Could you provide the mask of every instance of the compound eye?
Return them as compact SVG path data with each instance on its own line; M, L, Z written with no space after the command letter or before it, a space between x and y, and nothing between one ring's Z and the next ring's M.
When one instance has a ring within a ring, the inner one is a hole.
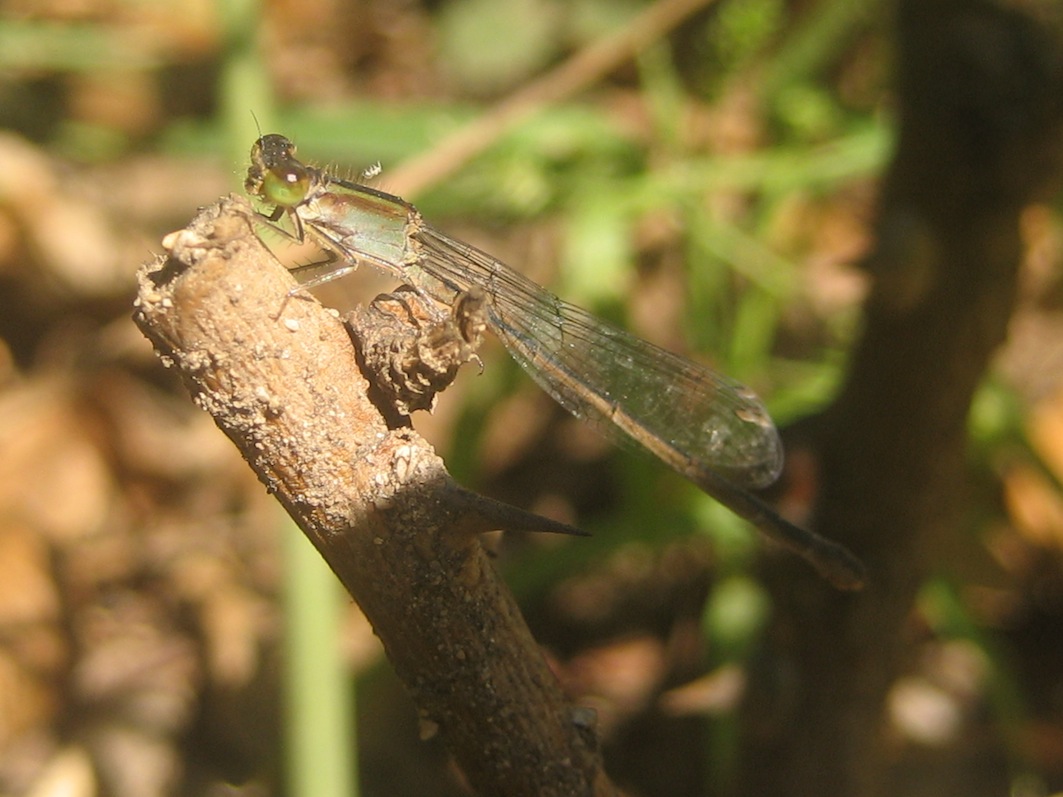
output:
M302 203L305 199L309 189L310 181L309 175L304 168L289 165L286 167L269 169L264 175L261 188L261 194L264 199L272 204L284 207L295 207Z

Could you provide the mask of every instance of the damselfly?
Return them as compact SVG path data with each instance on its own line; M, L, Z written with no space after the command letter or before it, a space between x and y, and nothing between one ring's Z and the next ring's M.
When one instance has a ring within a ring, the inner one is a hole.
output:
M282 135L264 135L253 145L246 185L248 192L272 207L267 218L274 223L287 215L297 239L311 238L334 258L326 271L303 286L310 287L345 276L364 263L384 270L432 301L447 307L472 288L483 293L486 323L532 378L567 410L611 435L614 431L656 457L763 532L806 558L836 585L852 588L862 584L862 565L843 547L791 524L743 488L765 486L778 478L783 458L780 438L763 404L751 390L709 368L644 341L563 300L490 255L432 228L410 203L376 189L337 177L296 160L294 144Z

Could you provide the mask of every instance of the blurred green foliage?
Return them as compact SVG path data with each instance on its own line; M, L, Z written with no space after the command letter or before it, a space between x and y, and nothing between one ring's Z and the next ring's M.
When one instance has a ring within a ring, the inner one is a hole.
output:
M800 4L769 0L721 0L674 35L645 51L630 65L566 103L542 108L449 179L415 200L437 227L474 225L489 234L527 224L552 232L557 243L555 292L622 324L629 324L631 300L656 273L679 261L683 287L678 317L666 319L653 333L685 342L685 351L758 388L781 424L814 412L829 401L839 381L858 318L855 305L811 321L812 333L791 324L796 307L808 317L804 247L774 245L771 233L785 223L794 199L814 208L845 187L873 180L888 156L891 132L881 115L887 66L882 4L829 0ZM427 149L510 93L646 6L633 0L453 0L417 9L431 30L434 49L409 58L441 75L435 90L398 99L352 88L345 96L279 96L271 77L276 71L268 10L249 2L219 3L216 50L182 57L205 60L210 81L185 86L184 91L214 92L205 112L165 115L142 137L83 118L63 117L53 124L31 117L57 107L71 77L178 69L180 60L155 38L139 36L119 23L0 19L0 124L27 132L75 160L104 160L146 150L182 157L212 156L238 179L255 131L254 111L264 128L291 136L304 156L352 174L379 160L386 191L388 168ZM703 625L724 659L742 660L771 607L747 575L756 543L739 520L656 464L619 452L606 464L619 486L613 506L578 521L597 535L560 548L527 546L511 561L511 582L519 595L539 595L556 579L600 560L631 541L661 546L690 534L711 534L726 577L711 596ZM514 364L496 358L468 390L448 462L459 479L473 486L488 477L478 456L489 413L517 391L536 390ZM1001 445L1023 446L1022 411L1010 389L996 381L982 390L971 416L976 455L985 467ZM926 595L945 632L973 637L951 595L941 591ZM28 83L35 86L38 108L27 107Z

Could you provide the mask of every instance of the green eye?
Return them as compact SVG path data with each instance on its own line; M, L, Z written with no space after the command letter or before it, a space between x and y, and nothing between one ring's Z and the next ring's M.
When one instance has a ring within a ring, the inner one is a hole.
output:
M303 169L290 169L282 172L271 170L267 171L262 182L261 195L266 201L282 207L295 207L304 201L309 188L309 177Z

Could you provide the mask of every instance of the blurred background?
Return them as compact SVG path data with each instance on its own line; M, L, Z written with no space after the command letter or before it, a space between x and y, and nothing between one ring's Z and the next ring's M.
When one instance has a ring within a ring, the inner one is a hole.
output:
M572 0L275 0L5 0L0 3L0 795L150 797L169 795L464 795L438 738L419 740L416 714L366 624L206 414L195 407L130 321L135 270L162 250L159 241L225 192L239 191L258 129L292 137L303 157L349 177L380 163L375 185L413 201L437 227L490 252L570 300L660 345L707 363L755 388L783 428L825 407L837 391L860 326L879 185L895 139L893 4L842 0ZM757 562L772 557L747 526L659 464L614 448L564 413L490 340L480 376L470 367L415 426L433 441L463 485L592 531L590 540L507 536L486 540L567 690L598 712L608 771L633 795L737 794L735 752L743 685L774 607ZM1063 234L1058 197L1024 208L1021 289L1008 340L979 389L969 418L969 488L963 533L924 575L904 633L907 653L885 707L886 794L1028 795L1063 793ZM796 439L779 500L799 518L814 498L813 470ZM473 157L457 156L444 142L516 97L525 113L487 128ZM320 293L340 310L392 285L363 271ZM593 63L580 56L632 32L647 38L637 55ZM1046 25L1053 2L1011 3Z

